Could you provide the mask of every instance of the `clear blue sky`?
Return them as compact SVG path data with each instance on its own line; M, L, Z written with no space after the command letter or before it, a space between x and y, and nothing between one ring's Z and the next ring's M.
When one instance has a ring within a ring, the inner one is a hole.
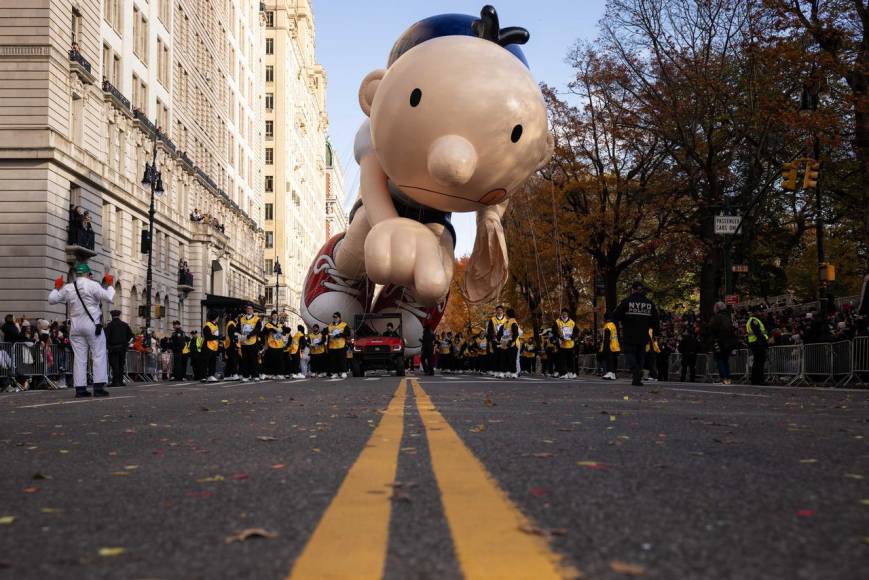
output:
M358 186L358 168L352 155L352 145L355 134L364 117L359 108L357 98L359 83L368 72L385 66L388 54L396 38L411 24L425 17L443 13L478 14L486 0L403 0L399 2L361 2L357 0L313 0L316 29L317 56L328 75L327 104L330 122L329 134L334 148L342 163L349 204L355 199ZM563 88L571 77L571 68L563 62L569 49L577 39L591 40L596 36L597 24L603 14L605 0L541 0L534 2L515 0L488 0L498 11L501 27L522 26L530 31L531 39L523 49L537 80ZM469 254L473 246L474 222L472 214L458 214L453 219L458 235L457 255Z

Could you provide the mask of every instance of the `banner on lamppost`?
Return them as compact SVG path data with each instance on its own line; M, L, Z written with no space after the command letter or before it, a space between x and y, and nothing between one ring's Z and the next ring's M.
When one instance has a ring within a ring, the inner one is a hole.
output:
M720 215L715 216L714 229L714 233L717 235L730 235L735 234L741 223L742 216L731 216Z

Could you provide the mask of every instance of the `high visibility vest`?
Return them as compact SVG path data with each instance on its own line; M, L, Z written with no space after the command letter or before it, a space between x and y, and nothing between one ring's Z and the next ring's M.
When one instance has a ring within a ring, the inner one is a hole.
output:
M225 327L224 348L229 349L231 345L231 336L235 334L237 325L235 320L231 320L227 322Z
M206 345L208 349L214 352L217 352L219 347L219 343L218 339L216 339L207 341ZM206 323L204 328L208 328L211 332L213 336L218 336L218 326L210 322L206 322Z
M512 331L513 324L518 325L517 321L513 318L508 318L503 325L503 331L501 340L499 342L499 348L506 350L514 346L518 336L513 336Z
M192 341L193 340L186 340L184 346L182 349L182 354L190 354L190 345Z
M769 338L765 326L761 320L756 317L750 316L746 324L746 327L749 345L755 342L759 339L754 333L752 326L753 321L757 322L757 323L760 328L761 332L766 340L770 339Z
M287 349L288 354L294 355L299 353L301 339L305 336L303 333L297 331L297 332L292 335L292 339Z
M286 347L286 340L281 331L282 330L280 324L275 324L269 321L264 324L263 329L270 331L267 340L267 346L271 349L282 349Z
M648 352L652 350L656 353L660 353L661 351L657 341L653 335L652 329L649 329L648 332L650 338L650 342L646 344L645 350Z
M499 330L506 324L508 319L505 317L500 319L494 316L489 320L491 320L493 327L494 334L497 341L497 335Z
M565 323L560 317L557 321L559 347L565 349L570 349L574 348L574 343L575 323L572 319L568 319Z
M202 336L196 336L194 344L195 348L195 352L202 352L202 347L204 340Z
M347 324L347 323L343 321L337 324L332 323L328 325L329 341L329 349L340 349L345 347L346 341L344 334Z
M451 343L449 339L444 339L439 342L439 354L446 355L450 354L451 348Z
M312 355L319 355L325 353L325 343L323 337L321 333L315 333L310 336L310 346L309 353Z
M526 358L534 358L536 355L536 346L533 339L528 339L530 340L525 341L522 348L522 356Z
M615 323L611 322L607 322L603 327L604 331L609 330L610 334L610 341L609 346L610 352L616 353L620 352L620 344L618 338L618 332ZM604 348L604 344L602 339L600 348L600 352L603 352ZM605 332L604 335L605 338Z
M245 315L240 318L239 323L242 328L242 335L250 334L255 328L260 321L260 317L255 314L249 318ZM257 344L257 336L249 336L246 338L242 338L242 344L248 346Z

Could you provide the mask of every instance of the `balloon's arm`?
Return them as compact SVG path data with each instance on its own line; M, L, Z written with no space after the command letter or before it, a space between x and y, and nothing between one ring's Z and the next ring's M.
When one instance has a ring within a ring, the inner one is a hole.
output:
M386 220L399 217L388 189L387 178L380 165L376 155L372 152L360 160L360 196L366 211L366 215L371 226Z

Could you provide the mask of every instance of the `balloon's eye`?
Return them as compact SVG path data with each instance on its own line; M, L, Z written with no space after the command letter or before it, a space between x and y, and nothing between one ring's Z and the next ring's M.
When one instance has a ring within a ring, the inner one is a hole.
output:
M521 124L517 124L513 129L511 135L511 140L514 144L519 141L521 137L523 132L523 128Z
M410 96L410 106L414 107L418 106L421 100L422 96L422 92L419 88L415 88L412 92Z

